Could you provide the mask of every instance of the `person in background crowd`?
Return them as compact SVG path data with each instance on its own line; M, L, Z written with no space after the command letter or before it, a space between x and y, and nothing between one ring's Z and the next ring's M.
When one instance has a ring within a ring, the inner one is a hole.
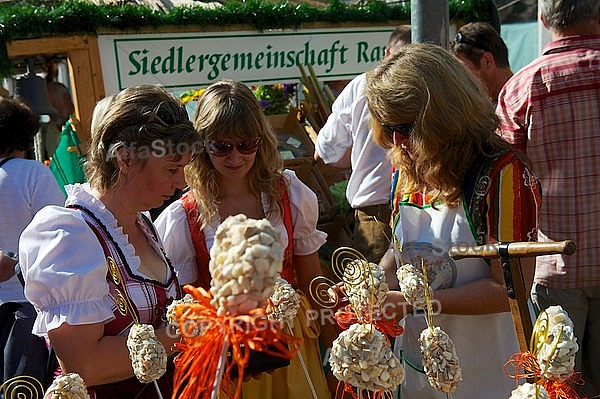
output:
M109 109L94 131L85 170L89 183L67 186L66 207L46 207L39 211L21 235L19 253L24 276L26 296L35 306L39 314L32 329L35 334L49 337L63 373L79 373L95 399L158 398L154 385L142 384L135 378L126 341L133 323L149 324L154 327L156 336L169 355L177 336L166 329L164 316L169 302L182 296L175 273L152 224L143 212L158 206L176 190L186 186L183 169L191 160L191 149L197 140L197 135L184 108L177 98L160 86L142 85L127 88L115 96ZM171 382L168 373L157 381L163 397L171 397ZM127 306L114 302L120 297L126 299Z
M391 237L390 218L390 196L392 167L385 154L385 150L374 143L369 123L369 112L364 92L367 74L361 74L352 80L336 99L332 107L332 112L317 137L314 160L322 159L326 163L341 167L352 166L352 172L349 179L346 194L347 199L354 212L354 222L352 234L352 247L360 252L370 261L377 263L388 249ZM386 56L409 43L411 39L410 25L404 25L396 28L390 37L385 52Z
M540 2L542 22L552 35L552 40L544 49L542 55L520 70L507 82L500 94L497 112L501 121L499 134L520 150L525 151L541 181L544 196L538 238L543 242L573 239L578 247L573 256L551 255L537 258L535 281L532 292L532 299L540 311L551 305L561 305L573 321L579 348L575 362L575 369L583 372L583 378L588 384L587 394L596 395L600 386L600 226L600 165L598 159L600 144L600 3L596 0L544 0Z
M57 81L58 73L57 63L54 59L47 62L47 71L46 78L49 101L56 112L52 116L52 121L60 132L63 126L69 119L75 110L72 98L68 88L63 84Z
M451 51L469 70L483 82L488 91L489 95L495 103L499 93L504 84L513 74L509 63L507 46L498 32L489 24L481 22L473 22L465 25L460 28L455 39L450 46Z
M401 398L447 398L446 394L433 390L423 373L418 338L426 326L424 314L414 313L400 290L396 270L404 262L420 267L423 258L435 301L434 323L447 333L453 341L459 357L463 378L453 395L458 398L507 398L516 384L504 374L504 365L514 353L519 352L500 263L498 259L488 262L481 258L454 260L446 255L453 245L470 246L513 241L535 241L541 196L539 183L525 163L496 133L498 119L481 83L447 50L432 44L410 44L387 57L377 69L367 74L366 93L375 142L386 149L395 169L393 229L397 241L381 261L390 289L387 300L391 311L403 323L404 331L397 339L396 348L405 363L406 378L400 388ZM531 260L530 267L524 266L526 284L532 283L533 269Z
M25 298L23 287L15 274L14 268L17 262L17 254L19 250L19 236L40 209L47 205L63 206L65 199L56 180L47 166L34 160L25 159L25 153L33 148L35 135L39 128L39 117L22 102L4 97L0 97L0 280L0 342L2 350L0 354L0 374L2 382L14 377L26 375L32 376L44 383L45 372L48 350L44 340L30 333L35 317L35 309Z
M194 118L195 127L205 143L206 152L199 155L186 169L186 178L191 191L167 207L154 222L165 244L166 251L173 260L181 284L193 284L209 290L210 286L209 260L216 229L225 218L232 215L243 214L252 219L267 218L281 234L285 255L282 276L301 294L302 302L293 326L293 336L304 338L301 351L318 398L331 398L323 368L318 343L319 335L328 348L336 336L332 324L319 324L322 320L308 320L307 315L312 308L308 291L310 280L322 274L317 251L326 242L326 234L316 229L318 214L317 198L313 191L299 180L293 171L283 169L283 162L278 153L275 133L261 110L258 102L249 88L241 82L225 80L209 86L199 99ZM271 375L265 373L260 380L249 380L243 386L243 398L269 399L273 398L305 399L313 396L298 356L294 356L289 367L275 369Z

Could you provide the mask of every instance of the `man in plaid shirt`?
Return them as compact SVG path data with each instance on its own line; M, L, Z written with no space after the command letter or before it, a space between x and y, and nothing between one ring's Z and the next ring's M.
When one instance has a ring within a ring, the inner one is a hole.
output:
M517 148L525 151L533 164L533 169L541 181L543 196L538 241L556 241L571 239L577 243L577 252L571 256L558 255L538 257L532 299L539 309L558 304L567 311L575 326L575 333L580 347L574 368L582 372L586 382L600 388L600 2L596 0L541 0L541 20L552 36L552 41L545 48L541 56L515 74L506 84L500 94L497 112L501 120L500 134ZM597 388L588 393L598 393Z

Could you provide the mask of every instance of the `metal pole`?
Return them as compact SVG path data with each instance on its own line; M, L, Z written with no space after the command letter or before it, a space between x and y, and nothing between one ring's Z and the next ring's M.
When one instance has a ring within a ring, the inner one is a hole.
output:
M448 49L449 41L449 11L448 0L411 0L411 9L412 41L418 43L422 43L427 42L439 45Z

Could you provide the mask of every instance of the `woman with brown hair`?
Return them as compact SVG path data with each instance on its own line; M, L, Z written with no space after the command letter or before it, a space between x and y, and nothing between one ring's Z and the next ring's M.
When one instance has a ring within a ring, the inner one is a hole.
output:
M378 68L368 74L366 91L375 139L379 145L389 150L388 155L397 171L393 187L393 229L400 251L390 250L382 260L390 288L388 301L405 328L396 345L406 364L407 375L401 389L403 398L446 398L446 393L436 392L428 383L421 365L418 338L426 326L424 313L414 312L400 291L396 271L401 261L421 268L421 258L427 268L435 302L434 324L446 332L454 342L462 370L462 380L456 389L456 397L496 398L509 396L515 382L504 374L504 365L518 348L499 260L469 259L454 261L447 254L451 246L469 246L512 241L535 241L541 198L539 183L522 158L509 147L496 133L498 122L489 97L482 86L454 56L441 47L430 44L413 44L405 47L384 60ZM533 272L531 265L524 265L527 284L531 284Z
M33 328L35 334L48 337L54 349L63 373L76 373L81 376L94 398L154 398L159 397L154 387L142 384L135 378L127 342L129 332L135 323L152 325L158 340L168 355L178 337L165 327L164 314L170 301L181 297L181 291L173 267L166 255L159 237L144 212L161 205L175 190L185 187L183 168L192 160L191 150L198 137L185 110L177 98L160 86L144 85L125 89L114 97L110 107L94 131L85 170L89 183L66 186L68 196L65 207L46 207L39 212L22 234L20 242L20 260L25 276L25 294L38 310L38 316ZM166 375L158 381L163 397L170 397L171 381Z

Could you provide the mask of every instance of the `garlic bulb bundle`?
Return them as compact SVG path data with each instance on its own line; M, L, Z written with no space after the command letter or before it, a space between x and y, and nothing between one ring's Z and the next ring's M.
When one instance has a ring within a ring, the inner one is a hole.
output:
M372 325L358 323L352 325L334 340L329 360L333 374L336 378L358 388L374 391L387 391L395 389L404 379L405 374L401 364L394 354L386 340L385 336Z
M367 318L367 320L371 320L382 314L382 307L389 289L384 272L379 265L364 260L356 259L348 264L344 269L343 279L347 297L352 307L357 314Z
M570 377L574 371L575 354L579 348L573 331L574 325L567 313L563 310L561 305L549 307L538 316L538 324L547 326L546 334L546 338L537 352L537 356L543 378L556 381L561 382Z
M267 311L269 314L269 318L277 320L283 323L292 323L297 314L298 309L300 308L300 296L292 286L286 280L279 276L277 276L275 282L274 291L270 298L271 304L267 307Z
M172 301L167 307L166 312L167 322L171 325L177 327L179 326L178 320L176 318L176 310L179 305L183 305L191 303L195 303L197 301L190 294L186 294L182 299L177 299Z
M58 377L57 377L46 391L43 398L58 399L90 399L85 383L78 373L69 373Z
M158 379L165 373L167 364L167 356L165 348L156 338L154 329L152 325L144 324L134 324L130 330L127 341L127 345L134 373L138 380L143 383L148 383Z
M403 294L407 302L414 307L421 308L426 308L425 280L422 271L411 264L402 264L402 266L397 269L396 273L399 283L400 290ZM430 294L433 300L433 291L430 289Z
M544 387L537 384L525 383L520 385L512 391L509 399L549 399L549 395Z
M433 388L439 391L449 393L454 392L458 384L462 379L462 373L454 345L448 334L438 327L434 327L433 331L428 327L421 332L419 340L423 365L428 381Z
M179 322L176 318L176 310L179 305L184 305L198 302L190 294L186 294L182 299L174 300L167 306L166 313L167 321L169 325L174 327L176 334L181 334ZM203 326L199 322L195 321L192 328L186 328L185 334L187 337L191 337L199 335L203 333ZM193 321L187 320L185 321L186 325L187 325Z
M218 316L246 314L252 309L265 306L266 301L274 291L275 276L282 271L283 251L279 234L267 219L256 220L248 218L242 214L228 217L216 230L214 244L211 250L211 257L209 268L212 277L211 284L211 292L213 296L212 305L216 307Z

